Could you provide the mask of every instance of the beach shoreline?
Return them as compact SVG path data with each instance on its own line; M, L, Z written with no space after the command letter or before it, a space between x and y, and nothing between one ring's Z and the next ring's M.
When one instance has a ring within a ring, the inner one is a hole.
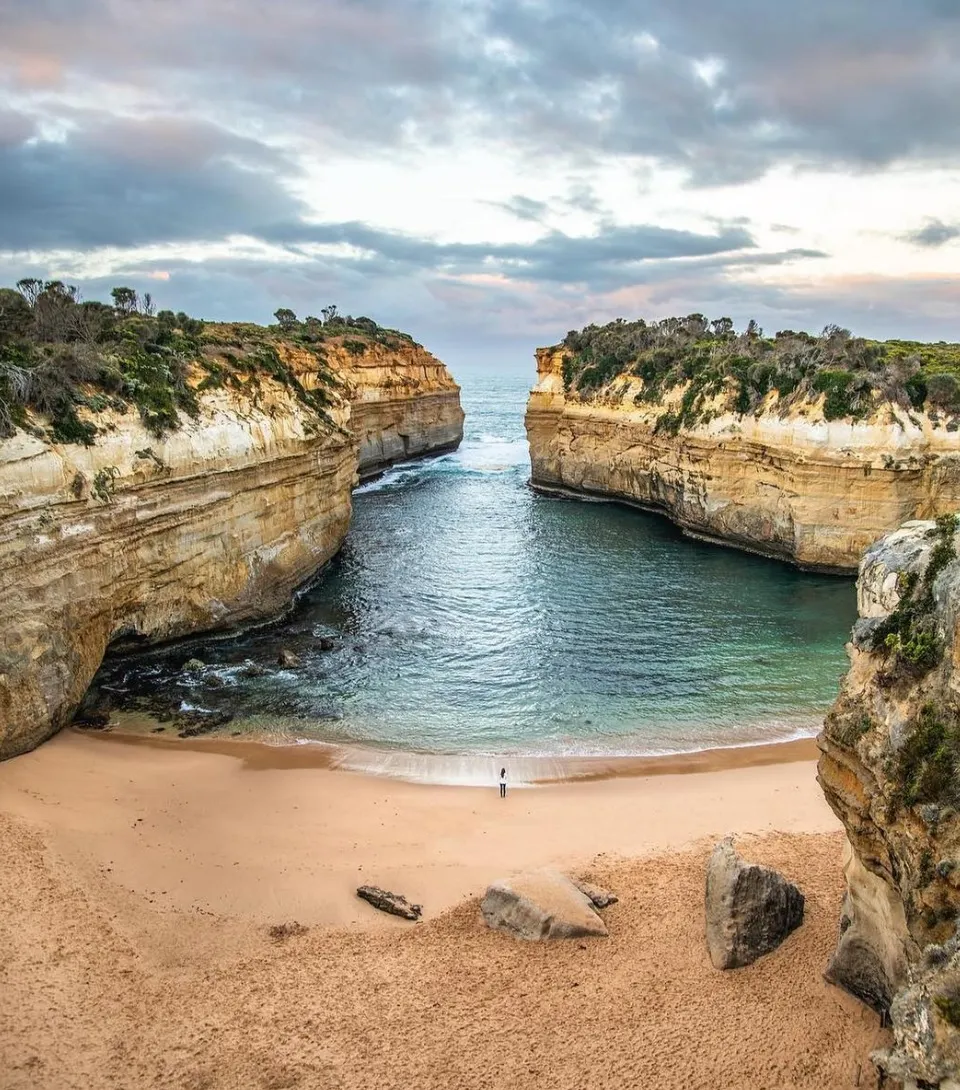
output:
M182 738L158 732L154 719L125 714L118 723L102 729L72 727L67 730L110 743L168 751L177 749L233 757L252 770L313 769L339 770L422 783L469 786L481 786L496 782L500 765L508 764L513 786L531 786L561 782L664 775L680 775L815 760L818 754L815 736L699 749L673 753L633 755L571 754L567 755L529 754L488 755L465 753L443 754L310 740L213 734L204 737Z

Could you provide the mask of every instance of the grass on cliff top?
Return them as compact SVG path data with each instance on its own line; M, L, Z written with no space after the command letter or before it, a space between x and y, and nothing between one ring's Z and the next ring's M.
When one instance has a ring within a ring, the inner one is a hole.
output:
M112 289L112 304L81 300L78 290L62 281L21 280L14 289L0 287L0 439L28 426L54 442L92 444L98 432L96 416L109 408L120 413L136 407L146 428L158 438L179 426L183 416L195 417L199 411L198 395L207 389L225 387L244 393L257 404L264 382L281 383L307 410L314 430L334 430L337 426L327 410L338 401L340 380L326 364L325 345L336 344L359 356L375 343L391 348L414 343L409 335L380 326L370 318L339 315L335 306L322 309L322 318L308 317L301 322L291 310L276 311L277 324L265 327L249 323L211 323L167 310L157 311L150 297L124 287ZM317 360L316 385L307 389L283 358L283 346L295 346L310 352Z
M568 392L589 397L621 380L639 377L644 385L636 400L640 403L657 403L670 388L687 385L680 406L659 416L657 429L673 434L706 419L708 401L725 394L727 408L739 414L755 412L769 393L776 390L780 407L824 396L824 414L827 420L864 418L886 401L907 409L960 412L960 344L864 340L837 326L827 326L819 336L785 329L768 338L754 321L739 334L728 317L709 321L701 314L653 322L616 320L603 326L591 325L564 338L564 384Z

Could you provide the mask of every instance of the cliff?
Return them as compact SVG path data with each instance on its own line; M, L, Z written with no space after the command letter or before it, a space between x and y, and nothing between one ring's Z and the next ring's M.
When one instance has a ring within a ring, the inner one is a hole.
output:
M26 751L68 723L110 645L132 648L267 619L288 605L295 591L337 552L349 527L352 490L360 473L393 460L457 445L462 418L457 387L444 366L408 338L376 327L286 330L137 315L121 320L121 333L106 347L68 344L33 348L28 340L0 347L0 641L0 759ZM45 361L57 352L64 369L47 373Z
M848 839L844 865L847 888L837 949L826 976L881 1011L889 1009L895 1038L893 1047L875 1057L888 1074L912 1087L955 1086L960 1076L960 960L956 918L960 903L960 568L956 517L947 515L936 522L913 521L874 545L863 558L858 585L859 615L848 650L851 666L820 736L819 779L828 801L845 826Z
M396 462L426 454L455 449L462 439L464 415L460 405L459 388L444 365L419 345L410 344L391 349L375 344L361 355L352 354L340 346L327 351L327 358L345 378L351 390L351 429L360 444L358 470L361 480L374 476Z
M881 400L861 416L828 419L831 395L798 389L789 397L775 389L758 390L750 407L719 378L706 385L673 374L658 382L643 377L644 367L618 366L598 384L585 387L571 379L571 351L563 345L537 351L538 380L529 397L526 420L532 467L531 484L540 490L604 496L665 514L689 534L787 560L809 569L832 571L854 570L862 553L875 539L908 519L933 516L960 506L960 435L954 415Z

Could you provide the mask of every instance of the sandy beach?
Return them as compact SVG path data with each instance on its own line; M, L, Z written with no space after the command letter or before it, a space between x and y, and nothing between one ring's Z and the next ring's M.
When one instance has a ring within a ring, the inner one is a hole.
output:
M822 798L810 756L772 763L642 774L546 784L497 797L497 790L417 784L319 767L272 767L249 752L135 744L68 731L33 752L0 765L0 1084L5 1090L120 1087L255 1088L475 1087L840 1088L876 1085L866 1054L880 1041L877 1017L821 980L835 938L842 888L840 827ZM777 952L746 969L721 974L710 967L703 940L703 865L715 838L734 832L745 856L778 867L807 895L806 922ZM576 870L616 890L622 902L606 911L610 939L544 946L522 943L484 929L475 900L492 879L546 863ZM425 905L425 921L412 926L376 912L353 895L361 881L383 885ZM285 940L272 940L268 929L295 920L306 930Z

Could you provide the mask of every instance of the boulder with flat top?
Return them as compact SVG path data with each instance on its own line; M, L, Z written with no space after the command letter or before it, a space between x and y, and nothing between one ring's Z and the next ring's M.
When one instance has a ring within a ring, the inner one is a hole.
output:
M778 947L790 933L803 922L804 897L798 889L774 870L745 862L734 849L732 838L728 837L716 845L708 864L706 884L706 938L710 959L716 969L730 969L748 965Z
M607 928L588 897L566 876L552 870L541 870L497 881L489 886L481 903L481 910L484 920L489 927L506 932L517 938L532 941L608 935Z

